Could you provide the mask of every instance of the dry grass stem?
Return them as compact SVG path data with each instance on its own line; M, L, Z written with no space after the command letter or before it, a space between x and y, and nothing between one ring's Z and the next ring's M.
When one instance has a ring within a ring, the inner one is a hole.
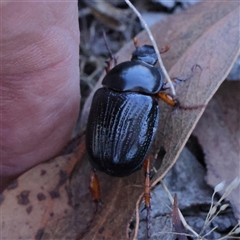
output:
M224 211L229 205L230 204L224 204L220 206L222 201L226 198L225 197L229 195L233 189L237 187L239 183L239 178L237 178L233 181L232 181L226 189L223 195L220 199L215 205L214 202L214 197L217 192L223 190L224 186L224 182L222 182L215 187L214 192L212 195L211 201L211 205L208 213L203 227L199 234L192 229L187 223L182 214L180 210L178 208L180 218L182 223L186 229L193 233L197 238L202 240L211 233L218 228L217 227L217 226L213 228L203 236L202 235L207 226L218 216L220 212ZM227 235L220 238L217 240L229 239L233 238L236 239L240 239L240 237L232 236L240 233L240 227L239 222ZM162 186L168 197L171 203L172 205L174 201L174 200L170 192L167 187L164 183L163 181L160 181ZM218 207L220 209L217 211Z

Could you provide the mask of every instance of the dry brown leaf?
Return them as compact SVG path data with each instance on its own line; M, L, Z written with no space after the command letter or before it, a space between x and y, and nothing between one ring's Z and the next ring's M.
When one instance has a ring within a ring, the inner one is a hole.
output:
M236 177L240 177L240 163L239 159L240 153L239 143L240 131L239 125L240 121L239 115L240 91L240 81L235 82L225 81L214 96L196 127L194 133L198 138L198 140L204 150L206 163L208 172L207 173L207 182L214 187L219 183L226 180L226 185L230 184ZM235 189L234 189L227 199L231 202L235 216L240 220L240 203L239 199L240 193L240 185Z
M0 197L1 227L1 239L40 239L43 237L46 226L51 226L52 222L57 221L60 226L61 220L66 219L69 213L73 212L73 199L69 185L69 175L76 163L76 156L77 154L80 158L84 149L79 148L77 153L73 153L63 156L58 157L47 162L39 165L22 175L7 188ZM54 236L65 236L60 230ZM50 229L54 232L54 228Z
M88 188L90 165L85 152L71 178L66 179L66 173L70 172L69 163L76 161L76 155L72 153L36 167L23 175L18 180L18 186L13 189L6 190L1 197L2 225L2 239L30 238L41 239L73 239L85 232L83 239L126 239L128 232L128 223L134 211L136 203L143 190L143 172L140 171L126 178L114 178L99 172L98 176L100 181L103 206L96 215L90 228L88 225L94 215L94 208ZM236 58L239 46L238 39L238 20L239 12L238 3L230 2L226 3L213 2L198 4L186 11L171 17L156 25L152 29L159 48L171 44L171 50L162 57L169 71L171 76L186 77L194 64L198 63L203 68L202 72L197 71L192 79L177 88L177 94L182 104L191 106L209 103L208 102L227 74ZM181 111L177 114L161 102L161 119L158 134L152 150L153 155L158 153L160 146L164 146L167 152L159 171L154 178L154 184L167 173L176 160L188 137L202 113L203 109L195 111ZM119 62L129 59L131 53L134 48L132 43L128 43L119 53ZM145 32L138 36L139 44L150 43ZM83 125L86 121L91 99L90 97L83 112ZM38 197L40 192L46 197L41 202ZM45 177L41 175L41 169L46 170Z

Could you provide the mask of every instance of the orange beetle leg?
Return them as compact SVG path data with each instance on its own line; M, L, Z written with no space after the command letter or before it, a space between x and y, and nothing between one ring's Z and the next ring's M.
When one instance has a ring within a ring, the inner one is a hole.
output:
M171 95L160 91L160 92L157 93L157 98L160 99L165 102L169 105L173 107L176 106L177 102Z
M90 189L93 201L96 203L96 212L98 208L99 203L100 204L101 204L100 191L100 187L99 183L98 178L94 170L92 170L90 176Z
M169 44L168 46L167 44L164 48L160 49L160 54L166 53L170 48Z
M151 158L147 157L144 162L145 180L145 188L144 192L145 208L143 208L147 210L146 223L147 221L147 235L150 240L150 234L151 236L149 229L150 231L150 215L151 207L150 203L151 195L151 191L150 174L150 159Z

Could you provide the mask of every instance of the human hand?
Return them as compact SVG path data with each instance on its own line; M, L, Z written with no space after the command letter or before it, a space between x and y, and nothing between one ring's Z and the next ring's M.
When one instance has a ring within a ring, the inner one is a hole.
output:
M69 140L78 116L80 99L79 80L79 40L78 11L77 2L3 2L0 6L0 22L1 30L0 41L1 45L0 92L1 99L0 104L0 185L0 193L10 180L37 164L52 157L58 153Z

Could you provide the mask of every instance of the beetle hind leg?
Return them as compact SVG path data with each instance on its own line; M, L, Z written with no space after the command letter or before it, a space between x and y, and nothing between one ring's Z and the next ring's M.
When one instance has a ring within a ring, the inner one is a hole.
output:
M150 203L151 195L151 191L150 174L150 159L151 158L147 157L144 162L145 180L145 185L144 196L145 206L143 210L145 210L146 208L147 213L146 217L147 231L147 236L149 240L151 235L150 232L150 215L151 207Z
M90 182L89 187L91 192L92 198L92 199L94 202L96 206L95 212L99 211L98 210L99 205L102 205L101 201L100 192L100 187L97 175L96 176L96 171L94 168L91 172L90 177Z
M98 179L96 174L96 170L94 169L92 169L90 176L90 182L89 187L91 192L92 198L95 204L95 210L91 218L88 222L84 230L77 235L76 240L84 239L86 233L88 233L91 228L92 225L98 212L98 207L102 205L100 198L100 188Z

